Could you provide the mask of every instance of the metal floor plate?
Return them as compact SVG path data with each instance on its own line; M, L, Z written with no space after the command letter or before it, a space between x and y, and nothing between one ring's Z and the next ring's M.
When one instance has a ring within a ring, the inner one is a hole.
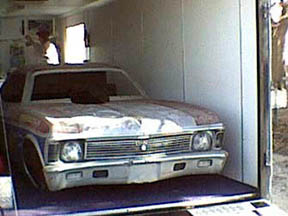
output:
M93 212L93 215L99 215L117 213L115 214L139 212L154 209L176 208L199 205L220 203L226 201L236 200L242 197L256 195L257 191L255 188L219 175L201 175L199 176L190 176L178 178L147 184L120 185L106 186L96 186L82 187L56 192L45 192L37 190L22 178L20 177L13 179L16 186L16 197L18 205L19 215L65 215L69 214L80 215L86 215Z
M269 216L273 215L282 216L288 216L288 214L287 214L278 208L278 207L271 204L269 202L265 200L255 200L257 201L237 202L239 203L220 205L214 205L216 206L197 208L188 210L189 213L193 216Z

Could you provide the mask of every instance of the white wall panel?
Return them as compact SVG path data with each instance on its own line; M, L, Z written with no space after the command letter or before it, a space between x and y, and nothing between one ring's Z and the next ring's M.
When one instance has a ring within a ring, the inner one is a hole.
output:
M18 17L12 18L0 18L1 22L1 29L0 36L0 40L4 40L8 39L11 40L16 39L20 39L23 37L22 32L22 24L23 19L22 19Z
M258 130L257 126L258 116L258 108L257 104L258 102L257 87L257 34L255 26L256 26L256 2L249 0L241 0L241 42L242 78L242 94L243 102L242 100L243 110L243 166L244 174L243 179L245 182L254 186L258 185L257 175L258 177L258 146L256 145L258 142Z
M195 103L216 111L224 122L227 130L225 139L226 143L225 148L229 151L230 155L228 163L226 167L225 174L236 179L242 179L242 132L241 87L240 52L239 11L239 5L237 1L225 0L214 1L206 0L184 0L184 24L185 56L185 97L187 102Z
M145 89L150 96L154 98L170 99L179 100L183 100L183 81L182 58L182 41L178 39L181 38L181 2L172 0L147 0L143 1L139 0L123 0L117 1L113 20L113 48L114 62L128 71Z
M143 66L141 69L143 83L149 95L158 98L177 100L183 100L183 79L182 50L183 52L182 36L181 1L169 0L147 0L142 1L143 7L143 19L144 47Z
M142 84L144 84L141 81L143 77L141 72L142 64L143 47L142 18L141 1L137 0L123 0L115 2L113 21L113 27L112 31L113 35L113 59L115 64L120 66L125 69L128 73Z
M64 19L55 19L55 25L56 41L58 47L59 45L60 51L61 62L64 62L65 60L64 55L65 51L64 45L64 41L66 41L66 37L65 30L66 20Z
M22 22L24 19L20 17L13 17L11 18L0 18L1 25L0 34L0 57L1 55L0 64L0 75L3 76L10 70L10 45L13 44L13 40L19 40L23 39L22 31L24 26L22 26ZM17 41L22 45L24 45L23 41Z
M97 8L91 11L89 11L89 21L88 30L90 34L90 38L92 57L91 61L96 62L98 62L111 63L113 59L112 56L112 43L113 45L112 36L112 17L114 12L113 11L113 4L110 5Z
M5 78L5 76L9 70L10 66L10 57L9 53L10 49L10 42L8 41L0 41L0 54L1 52L0 56L1 56L0 62L1 70L0 68L1 73L0 76L4 76Z

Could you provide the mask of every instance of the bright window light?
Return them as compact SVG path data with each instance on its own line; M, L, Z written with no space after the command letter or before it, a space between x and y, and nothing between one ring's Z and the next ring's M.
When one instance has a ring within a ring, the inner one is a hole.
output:
M54 43L50 42L50 44L46 52L47 62L49 64L58 65L59 63L59 58L57 49Z
M87 61L87 54L85 44L85 25L83 24L79 24L79 25L68 27L66 29L66 37L65 56L65 62L68 63L74 64L79 63L83 63L86 59Z

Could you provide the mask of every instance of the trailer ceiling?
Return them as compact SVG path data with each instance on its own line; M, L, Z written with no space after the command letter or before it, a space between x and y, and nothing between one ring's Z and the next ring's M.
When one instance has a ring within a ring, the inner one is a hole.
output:
M73 12L90 7L99 6L113 0L1 0L0 16L4 17L15 16L58 16Z

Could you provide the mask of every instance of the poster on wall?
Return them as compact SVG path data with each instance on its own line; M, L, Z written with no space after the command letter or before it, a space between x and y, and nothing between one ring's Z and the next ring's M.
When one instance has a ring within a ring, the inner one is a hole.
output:
M54 35L53 19L40 20L36 19L38 20L28 20L28 31L29 35L34 36L35 36L39 29L44 29L49 32L51 36Z
M9 50L10 58L9 60L10 64L10 68L15 68L21 66L23 66L25 63L25 58L24 45L19 42L15 41L13 41L10 45Z

